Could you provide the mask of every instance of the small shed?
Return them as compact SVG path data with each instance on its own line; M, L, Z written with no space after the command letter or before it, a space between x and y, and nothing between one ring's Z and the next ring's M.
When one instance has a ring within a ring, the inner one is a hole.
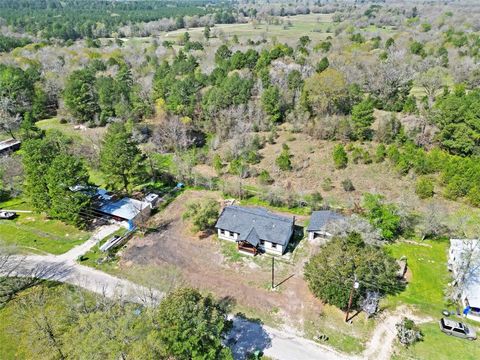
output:
M20 148L21 142L18 140L11 138L11 139L0 141L0 155L19 150Z
M341 221L346 218L342 215L330 210L323 210L319 211L314 211L311 216L309 224L307 228L308 238L310 241L319 238L324 239L328 239L332 237L331 228L332 224L336 222Z

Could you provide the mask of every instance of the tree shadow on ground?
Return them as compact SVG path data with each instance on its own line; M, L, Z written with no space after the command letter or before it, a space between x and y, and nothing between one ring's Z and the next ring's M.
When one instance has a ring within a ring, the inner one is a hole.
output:
M248 319L242 314L236 314L232 320L232 327L225 340L225 344L231 349L233 356L235 360L242 360L247 359L249 355L258 352L263 353L265 349L269 348L272 344L272 340L269 334L265 330L261 321L257 319Z

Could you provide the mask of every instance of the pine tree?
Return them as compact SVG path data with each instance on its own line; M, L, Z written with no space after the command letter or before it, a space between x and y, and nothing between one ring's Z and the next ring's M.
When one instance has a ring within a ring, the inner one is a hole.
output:
M333 156L334 164L337 169L342 169L346 167L348 162L348 156L343 146L344 145L339 144L334 147L333 154Z
M117 190L121 189L127 192L131 191L133 186L137 185L141 181L145 174L144 161L144 157L130 134L126 129L124 124L118 123L114 123L109 126L105 135L100 153L100 167L106 176L108 187Z
M357 139L362 140L367 140L371 139L372 135L372 131L371 126L375 119L373 114L374 110L373 104L368 98L356 105L352 109L352 119L354 130L354 134Z

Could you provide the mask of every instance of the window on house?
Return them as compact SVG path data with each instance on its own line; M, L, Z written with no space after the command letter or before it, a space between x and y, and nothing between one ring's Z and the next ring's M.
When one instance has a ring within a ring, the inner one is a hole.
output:
M272 248L276 249L277 248L277 244L273 243L271 245Z
M265 241L263 240L261 240L260 243L261 246L264 246L265 245Z
M229 232L229 236L234 237L234 233L230 231Z
M225 235L225 230L221 229L220 232L220 234Z

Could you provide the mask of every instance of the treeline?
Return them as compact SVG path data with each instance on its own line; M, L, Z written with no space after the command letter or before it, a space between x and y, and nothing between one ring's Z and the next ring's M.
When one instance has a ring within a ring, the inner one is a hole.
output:
M111 58L106 62L95 60L83 69L74 71L67 80L63 95L66 107L78 121L99 125L103 125L116 119L127 120L139 120L151 113L152 108L148 100L141 96L142 90L139 85L134 83L130 67L124 61ZM108 70L114 71L114 76L104 74Z
M437 148L430 151L427 151L421 148L408 141L405 145L400 147L396 144L389 146L386 150L387 157L395 166L400 173L406 175L410 170L420 177L424 187L432 188L427 197L433 195L434 180L424 176L434 174L439 174L439 183L444 187L443 191L443 195L448 198L454 200L461 198L466 198L468 202L475 206L480 206L480 160L479 156L463 157L449 154Z
M22 47L26 45L31 43L31 40L24 38L12 37L8 36L0 35L0 52L8 52L13 49L18 47Z
M57 101L56 97L52 97L44 91L43 80L40 73L40 69L35 66L31 66L24 70L18 67L0 64L0 131L14 137L24 124L28 126L32 123L47 116L54 114L57 108Z
M171 18L176 19L176 28L184 28L183 16L215 14L215 19L219 22L234 22L235 18L229 5L201 0L192 0L179 2L142 0L138 1L84 0L68 0L64 1L56 0L0 0L0 10L1 16L15 31L28 33L47 39L54 38L66 40L112 36L122 25L153 21L163 18Z
M30 203L36 211L44 212L50 217L79 226L86 226L92 218L90 209L91 197L83 192L74 190L75 187L87 188L90 184L88 166L83 156L77 154L70 138L57 131L49 131L45 132L31 125L28 132L23 134L22 153L22 161L24 172L23 194L29 199ZM109 126L102 142L99 154L99 168L105 176L108 189L127 192L132 191L133 187L145 182L148 177L145 165L145 159L131 133L123 123L114 123Z

